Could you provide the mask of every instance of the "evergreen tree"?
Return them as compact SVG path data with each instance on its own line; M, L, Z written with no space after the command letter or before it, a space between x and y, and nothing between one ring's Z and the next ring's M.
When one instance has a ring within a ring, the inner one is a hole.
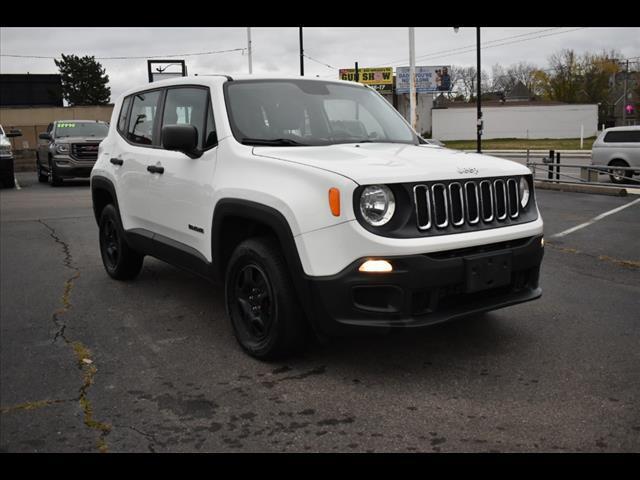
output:
M82 105L103 105L108 103L110 99L110 87L108 86L109 78L101 64L92 56L79 57L75 55L66 55L62 54L62 60L53 60L61 73L62 81L62 88L63 96L71 106Z

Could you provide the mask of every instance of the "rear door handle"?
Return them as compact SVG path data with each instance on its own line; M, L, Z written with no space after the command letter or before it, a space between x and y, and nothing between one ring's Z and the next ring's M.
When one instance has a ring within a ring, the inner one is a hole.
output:
M147 170L152 173L164 174L164 167L160 166L150 165L148 167L147 165Z
M111 158L109 162L115 165L119 165L119 166L123 165L123 160L118 158Z

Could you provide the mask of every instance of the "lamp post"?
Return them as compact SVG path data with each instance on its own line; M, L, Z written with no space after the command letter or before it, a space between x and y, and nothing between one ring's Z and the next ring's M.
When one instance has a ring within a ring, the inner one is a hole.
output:
M300 75L304 77L304 63L303 42L303 31L302 27L299 27L299 37L300 57Z
M476 27L477 56L477 97L476 101L477 105L477 153L481 153L481 138L483 130L483 126L481 104L481 46L480 27ZM457 33L460 27L454 27L454 31Z

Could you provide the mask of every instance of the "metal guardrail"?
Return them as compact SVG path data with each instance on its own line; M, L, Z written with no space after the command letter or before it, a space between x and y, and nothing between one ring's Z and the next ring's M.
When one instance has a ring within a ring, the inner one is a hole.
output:
M527 165L532 172L534 180L549 183L559 183L557 182L604 186L613 187L636 187L640 186L640 179L635 179L630 176L625 178L624 183L599 182L597 177L601 174L606 174L610 175L614 169L610 166L604 165L589 165L549 163L547 162L527 162ZM627 167L620 167L616 166L614 170L623 171L637 172L639 168ZM570 169L579 170L579 176L574 173L568 173L561 171L561 167ZM538 173L547 174L547 178L537 176Z
M640 186L640 179L634 179L632 175L640 170L638 167L626 167L605 165L561 164L560 159L560 152L555 152L551 150L548 157L543 158L542 163L527 160L526 164L532 172L534 180L542 182L553 183L567 183L613 187L636 187ZM615 175L616 172L621 173L630 172L630 175L624 177L624 182L618 183L600 182L598 177L602 174ZM567 173L565 169L570 169L570 173ZM542 173L542 178L537 175Z

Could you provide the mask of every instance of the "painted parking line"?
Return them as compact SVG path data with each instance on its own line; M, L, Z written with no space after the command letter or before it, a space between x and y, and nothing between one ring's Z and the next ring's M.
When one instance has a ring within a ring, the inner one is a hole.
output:
M19 183L17 178L14 178L15 186L15 187L17 190L21 190L21 187Z
M606 217L616 213L631 206L640 202L640 198L621 206L611 210L603 213L591 219L584 223L568 229L559 233L550 236L550 238L559 238L591 225L600 220Z

